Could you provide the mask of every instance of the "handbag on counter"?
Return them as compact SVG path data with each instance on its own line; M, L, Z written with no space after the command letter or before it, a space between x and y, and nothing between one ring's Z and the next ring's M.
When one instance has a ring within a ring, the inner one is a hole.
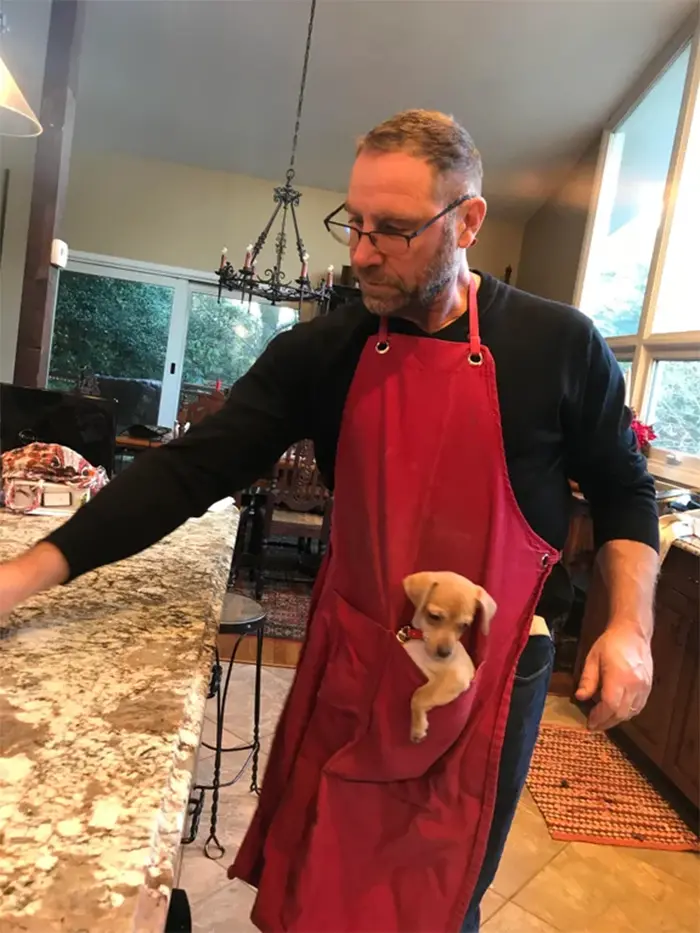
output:
M82 456L69 448L57 444L33 443L24 447L5 452L0 458L5 506L8 510L24 513L38 511L55 512L74 511L90 499L108 483L107 474L103 467L94 467Z

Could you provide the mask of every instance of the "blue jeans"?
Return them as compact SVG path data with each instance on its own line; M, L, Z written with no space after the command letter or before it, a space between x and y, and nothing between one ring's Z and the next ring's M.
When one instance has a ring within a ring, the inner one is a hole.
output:
M480 926L480 902L495 876L526 778L537 737L545 702L554 659L554 647L551 639L545 635L530 636L518 664L506 728L499 771L495 808L484 861L472 899L461 928L461 933L477 933Z

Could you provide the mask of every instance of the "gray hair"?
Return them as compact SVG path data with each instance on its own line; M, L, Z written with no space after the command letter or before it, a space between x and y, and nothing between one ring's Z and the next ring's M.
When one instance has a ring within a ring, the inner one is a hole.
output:
M378 125L358 141L356 155L366 151L378 153L404 152L425 161L433 168L437 180L448 188L450 197L463 194L479 196L482 190L483 171L481 157L470 134L452 117L440 112L415 109L399 113Z

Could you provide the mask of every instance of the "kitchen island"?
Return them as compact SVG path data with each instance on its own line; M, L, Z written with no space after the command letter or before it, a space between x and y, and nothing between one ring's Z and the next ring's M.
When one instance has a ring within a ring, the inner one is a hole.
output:
M0 623L0 931L12 933L162 933L175 874L200 735L216 636L237 528L237 512L231 508L192 521L154 547L126 561L86 575L70 585L35 598ZM45 536L64 519L12 515L0 509L0 560L8 559Z

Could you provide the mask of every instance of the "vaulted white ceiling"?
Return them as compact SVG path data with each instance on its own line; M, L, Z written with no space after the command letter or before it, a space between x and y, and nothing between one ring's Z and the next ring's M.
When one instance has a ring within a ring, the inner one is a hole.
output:
M692 10L698 0L319 0L298 160L298 182L343 191L351 162L354 138L385 117L407 107L434 107L454 114L470 129L485 160L487 195L499 206L531 211L556 180L558 170L580 155L639 75ZM290 147L309 5L301 0L89 0L81 62L75 146L82 149L111 150L277 179L284 176Z

